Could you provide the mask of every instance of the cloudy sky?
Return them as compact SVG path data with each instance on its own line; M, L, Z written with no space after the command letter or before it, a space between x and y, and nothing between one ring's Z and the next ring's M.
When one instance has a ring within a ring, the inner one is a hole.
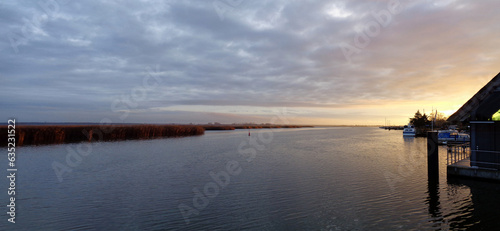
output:
M228 0L202 1L64 1L42 0L38 1L3 1L0 6L0 119L15 118L20 122L98 122L104 120L120 123L143 123L270 122L275 115L286 116L287 122L306 124L384 124L386 118L393 124L405 124L417 109L436 109L450 115L500 71L499 59L500 55L500 1L464 1L454 0L418 1L414 0L332 1L277 0L271 1Z

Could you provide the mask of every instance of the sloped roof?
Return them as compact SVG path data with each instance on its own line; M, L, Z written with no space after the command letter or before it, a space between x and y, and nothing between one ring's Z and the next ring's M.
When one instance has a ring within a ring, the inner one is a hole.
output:
M478 108L482 107L482 113L489 113L494 110L493 114L500 108L496 107L500 104L500 99L498 99L500 95L500 73L498 73L492 80L481 89L456 112L448 118L448 121L465 121L471 119L471 116L474 116L478 110ZM481 106L484 105L489 109L486 110Z

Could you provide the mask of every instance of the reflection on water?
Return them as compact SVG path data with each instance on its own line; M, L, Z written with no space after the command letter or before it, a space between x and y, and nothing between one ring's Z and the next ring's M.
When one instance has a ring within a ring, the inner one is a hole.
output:
M456 207L456 211L450 212L447 215L451 228L455 228L466 227L470 230L498 230L499 224L500 210L498 209L500 206L500 184L495 182L479 181L469 179L457 178L452 177L447 180L448 185L449 199L453 198L452 205Z
M444 221L443 216L441 212L440 198L439 191L439 182L434 178L429 176L428 181L428 194L427 201L429 214L434 222L438 224L442 223Z
M412 143L416 141L414 140L418 138L414 137L404 136L403 139L405 143Z
M401 131L387 131L376 128L328 128L324 129L274 129L272 141L256 150L254 159L247 161L248 153L241 155L238 151L243 143L249 144L248 131L211 132L199 137L103 143L94 146L92 152L59 183L52 167L54 161L64 162L69 144L40 147L25 147L18 150L18 219L14 229L5 222L0 222L0 230L106 230L233 230L237 229L254 230L414 230L453 229L493 230L499 228L500 184L459 179L446 179L446 149L440 146L439 177L434 180L427 178L427 144L425 138L402 137ZM203 192L205 186L217 182L211 174L225 172L229 161L238 162L242 173L230 176L226 184L210 197L203 209L198 206L188 225L179 209L180 203L195 209L196 189ZM252 137L256 137L259 131L252 131ZM2 178L2 186L8 182ZM0 164L8 165L3 159Z

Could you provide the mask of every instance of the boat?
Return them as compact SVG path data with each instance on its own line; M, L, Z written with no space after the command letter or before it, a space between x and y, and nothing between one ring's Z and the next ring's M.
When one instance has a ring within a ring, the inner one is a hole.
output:
M461 133L454 129L449 129L447 130L439 130L438 133L438 144L446 144L463 143L470 142L470 135L466 133Z
M415 128L412 124L408 124L403 127L403 136L412 136L414 137L416 133L416 129Z

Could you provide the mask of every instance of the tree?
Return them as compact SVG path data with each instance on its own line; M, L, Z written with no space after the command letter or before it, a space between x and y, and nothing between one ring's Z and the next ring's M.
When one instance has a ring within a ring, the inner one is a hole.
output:
M435 119L434 126L434 128L443 128L449 123L445 120L447 120L447 117L442 113L437 112L437 114L436 116L436 112L432 112L429 116L429 118L431 121Z
M430 122L427 115L424 112L423 116L418 109L413 118L410 118L410 123L414 125L417 128L423 128L427 126L425 125L430 125Z

